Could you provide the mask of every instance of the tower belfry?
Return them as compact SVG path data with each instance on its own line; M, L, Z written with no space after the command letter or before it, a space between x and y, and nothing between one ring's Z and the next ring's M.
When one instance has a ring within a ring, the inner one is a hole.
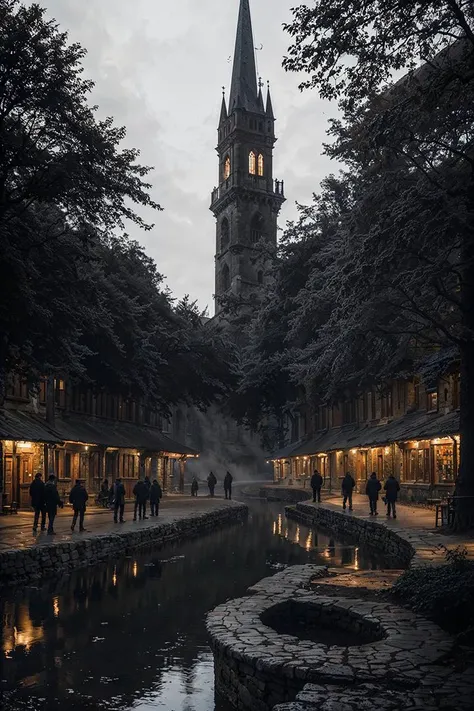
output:
M269 87L265 104L262 91L263 81L257 79L254 45L249 0L240 0L231 87L228 104L223 94L218 131L219 183L212 193L211 210L216 218L215 296L217 315L221 309L220 302L227 294L241 297L244 302L254 303L265 280L266 263L258 244L264 242L277 245L277 217L285 199L283 181L273 179L273 148L276 141L274 126L275 121Z

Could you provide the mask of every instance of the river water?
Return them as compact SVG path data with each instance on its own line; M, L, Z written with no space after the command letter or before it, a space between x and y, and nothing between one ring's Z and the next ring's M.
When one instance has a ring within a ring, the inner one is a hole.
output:
M390 566L362 547L344 544L319 531L286 520L283 505L260 502L251 503L248 521L197 539L156 550L146 550L129 557L77 573L46 585L3 596L0 602L3 624L0 664L0 708L7 710L62 711L232 711L225 702L215 698L212 654L208 645L205 626L206 613L225 600L241 596L250 585L286 566L308 562L352 569L372 569Z

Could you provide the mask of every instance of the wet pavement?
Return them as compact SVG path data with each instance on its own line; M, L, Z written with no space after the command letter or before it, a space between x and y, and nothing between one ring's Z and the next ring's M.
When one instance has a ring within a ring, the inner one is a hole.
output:
M250 585L288 565L314 563L348 571L376 569L390 565L362 547L343 543L317 531L285 519L282 504L251 503L250 520L195 540L168 546L161 550L149 550L36 587L4 594L0 604L3 622L0 692L5 710L57 711L101 710L120 711L162 709L166 711L230 711L225 702L215 698L213 660L205 627L205 616L211 609L228 600L243 595ZM176 515L180 504L171 503L163 508L163 517ZM98 531L110 524L101 512L93 522ZM213 506L212 501L204 498L196 506Z

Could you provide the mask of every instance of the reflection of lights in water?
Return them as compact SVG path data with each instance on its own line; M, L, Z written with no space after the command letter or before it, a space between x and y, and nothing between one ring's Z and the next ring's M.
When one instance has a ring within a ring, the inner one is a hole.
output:
M133 566L133 577L136 578L137 576L138 569L138 565L136 561L134 561Z
M114 568L112 579L113 585L116 586L117 584L117 577L116 568Z
M59 616L59 599L58 597L54 597L53 600L53 608L54 616L57 617Z
M331 558L330 557L330 551L328 547L323 553L323 556L327 559Z
M278 535L281 535L282 533L282 516L281 512L278 516Z
M287 527L284 532L284 538L288 540L289 536L289 534L288 527Z
M355 570L359 570L359 548L357 547L356 546L355 551L354 568Z
M273 535L276 535L277 531L277 523L275 520L273 523Z
M298 544L299 544L300 538L300 529L299 524L296 528L295 539L295 543Z
M305 549L308 551L312 550L311 549L312 543L312 532L310 531L307 537L305 545Z

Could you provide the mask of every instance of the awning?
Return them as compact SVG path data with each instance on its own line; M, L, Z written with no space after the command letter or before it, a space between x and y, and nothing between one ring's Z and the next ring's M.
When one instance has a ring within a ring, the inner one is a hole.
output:
M164 452L173 454L192 455L198 455L197 451L170 438L159 431L149 427L135 425L131 423L113 422L96 418L73 418L66 417L55 420L55 430L60 433L61 437L64 441L118 448L126 448L144 450L152 452Z
M41 442L51 444L62 443L62 438L56 431L49 427L45 420L33 414L15 410L2 409L0 412L0 440L7 440L18 441Z
M284 459L292 455L293 452L301 445L300 441L289 444L289 445L269 455L268 459L275 460L279 460Z

